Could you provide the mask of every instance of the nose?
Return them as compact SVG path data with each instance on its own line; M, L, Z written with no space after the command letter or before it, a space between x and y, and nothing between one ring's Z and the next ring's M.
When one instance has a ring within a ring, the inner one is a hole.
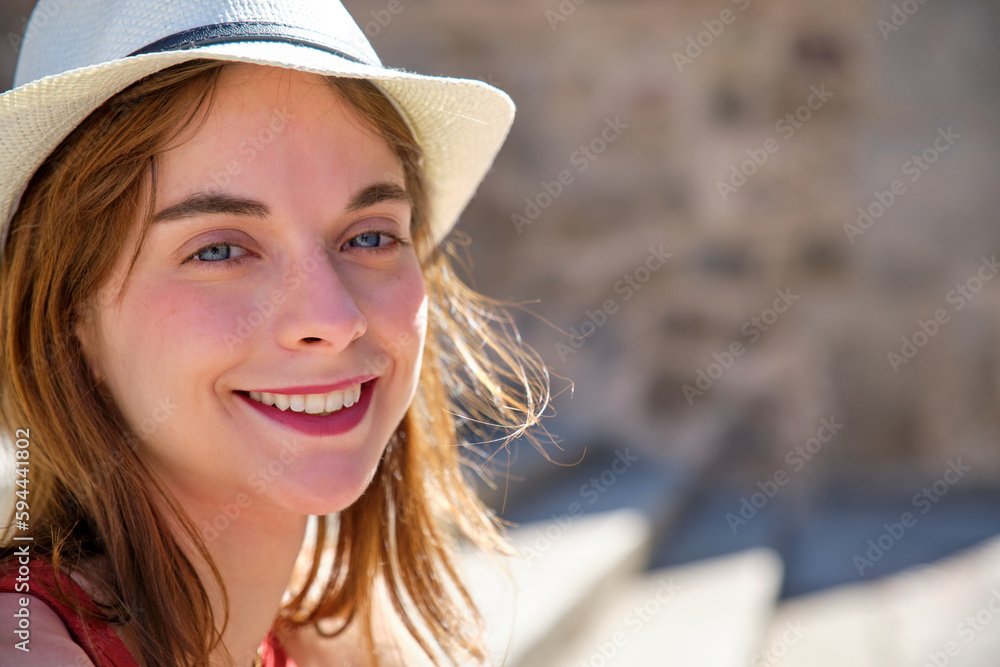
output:
M349 285L344 282L325 252L316 250L302 256L292 263L282 278L286 299L275 324L277 341L287 349L326 348L341 351L367 331L367 321L357 303Z

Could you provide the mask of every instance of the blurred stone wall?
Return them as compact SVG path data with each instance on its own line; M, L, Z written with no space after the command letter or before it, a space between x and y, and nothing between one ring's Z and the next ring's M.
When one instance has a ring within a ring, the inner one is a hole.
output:
M715 480L745 485L787 467L787 456L816 436L824 417L844 426L794 483L807 493L853 480L912 485L912 476L939 475L945 461L961 456L982 483L992 485L1000 469L997 353L1000 281L988 282L968 299L957 293L1000 248L1000 226L989 199L1000 183L998 7L982 0L940 3L809 0L527 2L359 1L347 2L386 62L422 72L485 79L508 91L520 108L509 142L459 227L471 235L477 285L492 295L517 301L539 299L532 309L567 333L594 328L592 335L575 341L536 318L521 317L522 330L557 372L575 381L574 397L560 396L555 430L571 451L556 457L569 462L584 445L630 446L692 467L713 458ZM644 273L650 246L672 255L660 269ZM910 361L904 338L921 345ZM626 276L649 281L632 291ZM881 216L859 220L859 207ZM913 162L926 151L932 165Z
M960 457L975 468L972 477L991 485L1000 471L997 344L1000 333L1000 281L975 282L996 272L989 261L1000 248L1000 226L989 199L1000 184L1000 75L998 6L993 1L771 0L546 0L345 0L385 63L419 72L483 79L508 91L520 108L510 139L458 228L470 236L476 286L489 295L530 304L537 316L519 315L521 330L557 373L575 382L574 396L560 395L551 428L564 439L560 461L575 461L583 447L611 443L692 468L713 460L714 480L745 484L769 478L830 419L843 427L794 484L810 493L873 474L882 485L910 475L938 474L947 460ZM11 73L14 53L8 34L21 32L29 2L7 1L0 10L8 37L0 49L0 66Z

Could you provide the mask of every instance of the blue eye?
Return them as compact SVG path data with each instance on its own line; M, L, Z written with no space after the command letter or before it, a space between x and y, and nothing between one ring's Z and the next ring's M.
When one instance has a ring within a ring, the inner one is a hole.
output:
M236 244L228 243L215 243L205 247L192 254L189 259L194 259L202 262L215 263L230 260L236 261L246 254L246 250Z
M371 248L380 247L386 244L379 242L383 239L394 240L386 234L375 232L367 232L358 235L350 240L349 243L352 247Z
M349 240L344 246L369 250L376 253L383 252L388 252L394 249L396 246L407 247L411 245L408 241L394 234L386 232L369 231L357 235Z

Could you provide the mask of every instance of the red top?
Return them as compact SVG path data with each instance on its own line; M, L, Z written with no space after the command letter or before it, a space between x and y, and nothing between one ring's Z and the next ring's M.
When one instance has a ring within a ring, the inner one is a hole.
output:
M19 562L16 557L0 569L0 593L18 593L35 597L43 601L61 618L72 638L84 651L96 667L138 667L137 663L110 624L79 617L71 608L60 602L54 593L55 583L54 572L49 563L33 558L28 565L30 574L22 579L22 589L25 578L30 587L29 591L17 591ZM267 636L261 650L262 667L296 667L294 662L288 659L279 641L272 631ZM60 575L61 584L87 611L98 612L99 608L88 595L72 578Z

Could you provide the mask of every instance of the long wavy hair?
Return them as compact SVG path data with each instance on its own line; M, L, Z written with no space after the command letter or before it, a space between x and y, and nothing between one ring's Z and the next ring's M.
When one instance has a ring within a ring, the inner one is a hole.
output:
M155 209L157 156L213 101L223 61L193 60L158 72L132 85L99 107L63 141L33 176L12 221L0 266L0 426L12 441L16 428L31 428L31 550L58 570L84 570L102 592L102 621L127 626L147 666L208 665L230 611L217 627L205 588L168 526L179 524L209 564L219 587L223 584L202 536L175 500L170 498L142 456L142 428L129 423L103 385L96 385L74 333L75 322L92 315L96 295L109 276L137 219L144 239ZM421 170L421 148L392 104L370 81L328 77L332 88L399 157L414 205L412 223L429 300L428 332L417 394L391 439L373 481L360 498L332 521L321 520L304 576L275 620L278 633L328 619L338 620L340 631L358 622L368 654L377 662L373 623L374 581L382 581L393 608L424 652L434 661L487 661L480 619L455 567L455 548L464 541L494 553L507 551L498 520L476 497L469 477L483 469L462 453L456 424L487 424L485 433L501 433L491 448L530 433L549 403L549 376L537 353L522 345L504 305L473 292L455 276L452 246L432 243L428 228L428 185ZM2 537L4 561L12 558L13 525ZM68 604L76 604L63 589L58 592ZM153 183L151 196L144 196L146 182Z

